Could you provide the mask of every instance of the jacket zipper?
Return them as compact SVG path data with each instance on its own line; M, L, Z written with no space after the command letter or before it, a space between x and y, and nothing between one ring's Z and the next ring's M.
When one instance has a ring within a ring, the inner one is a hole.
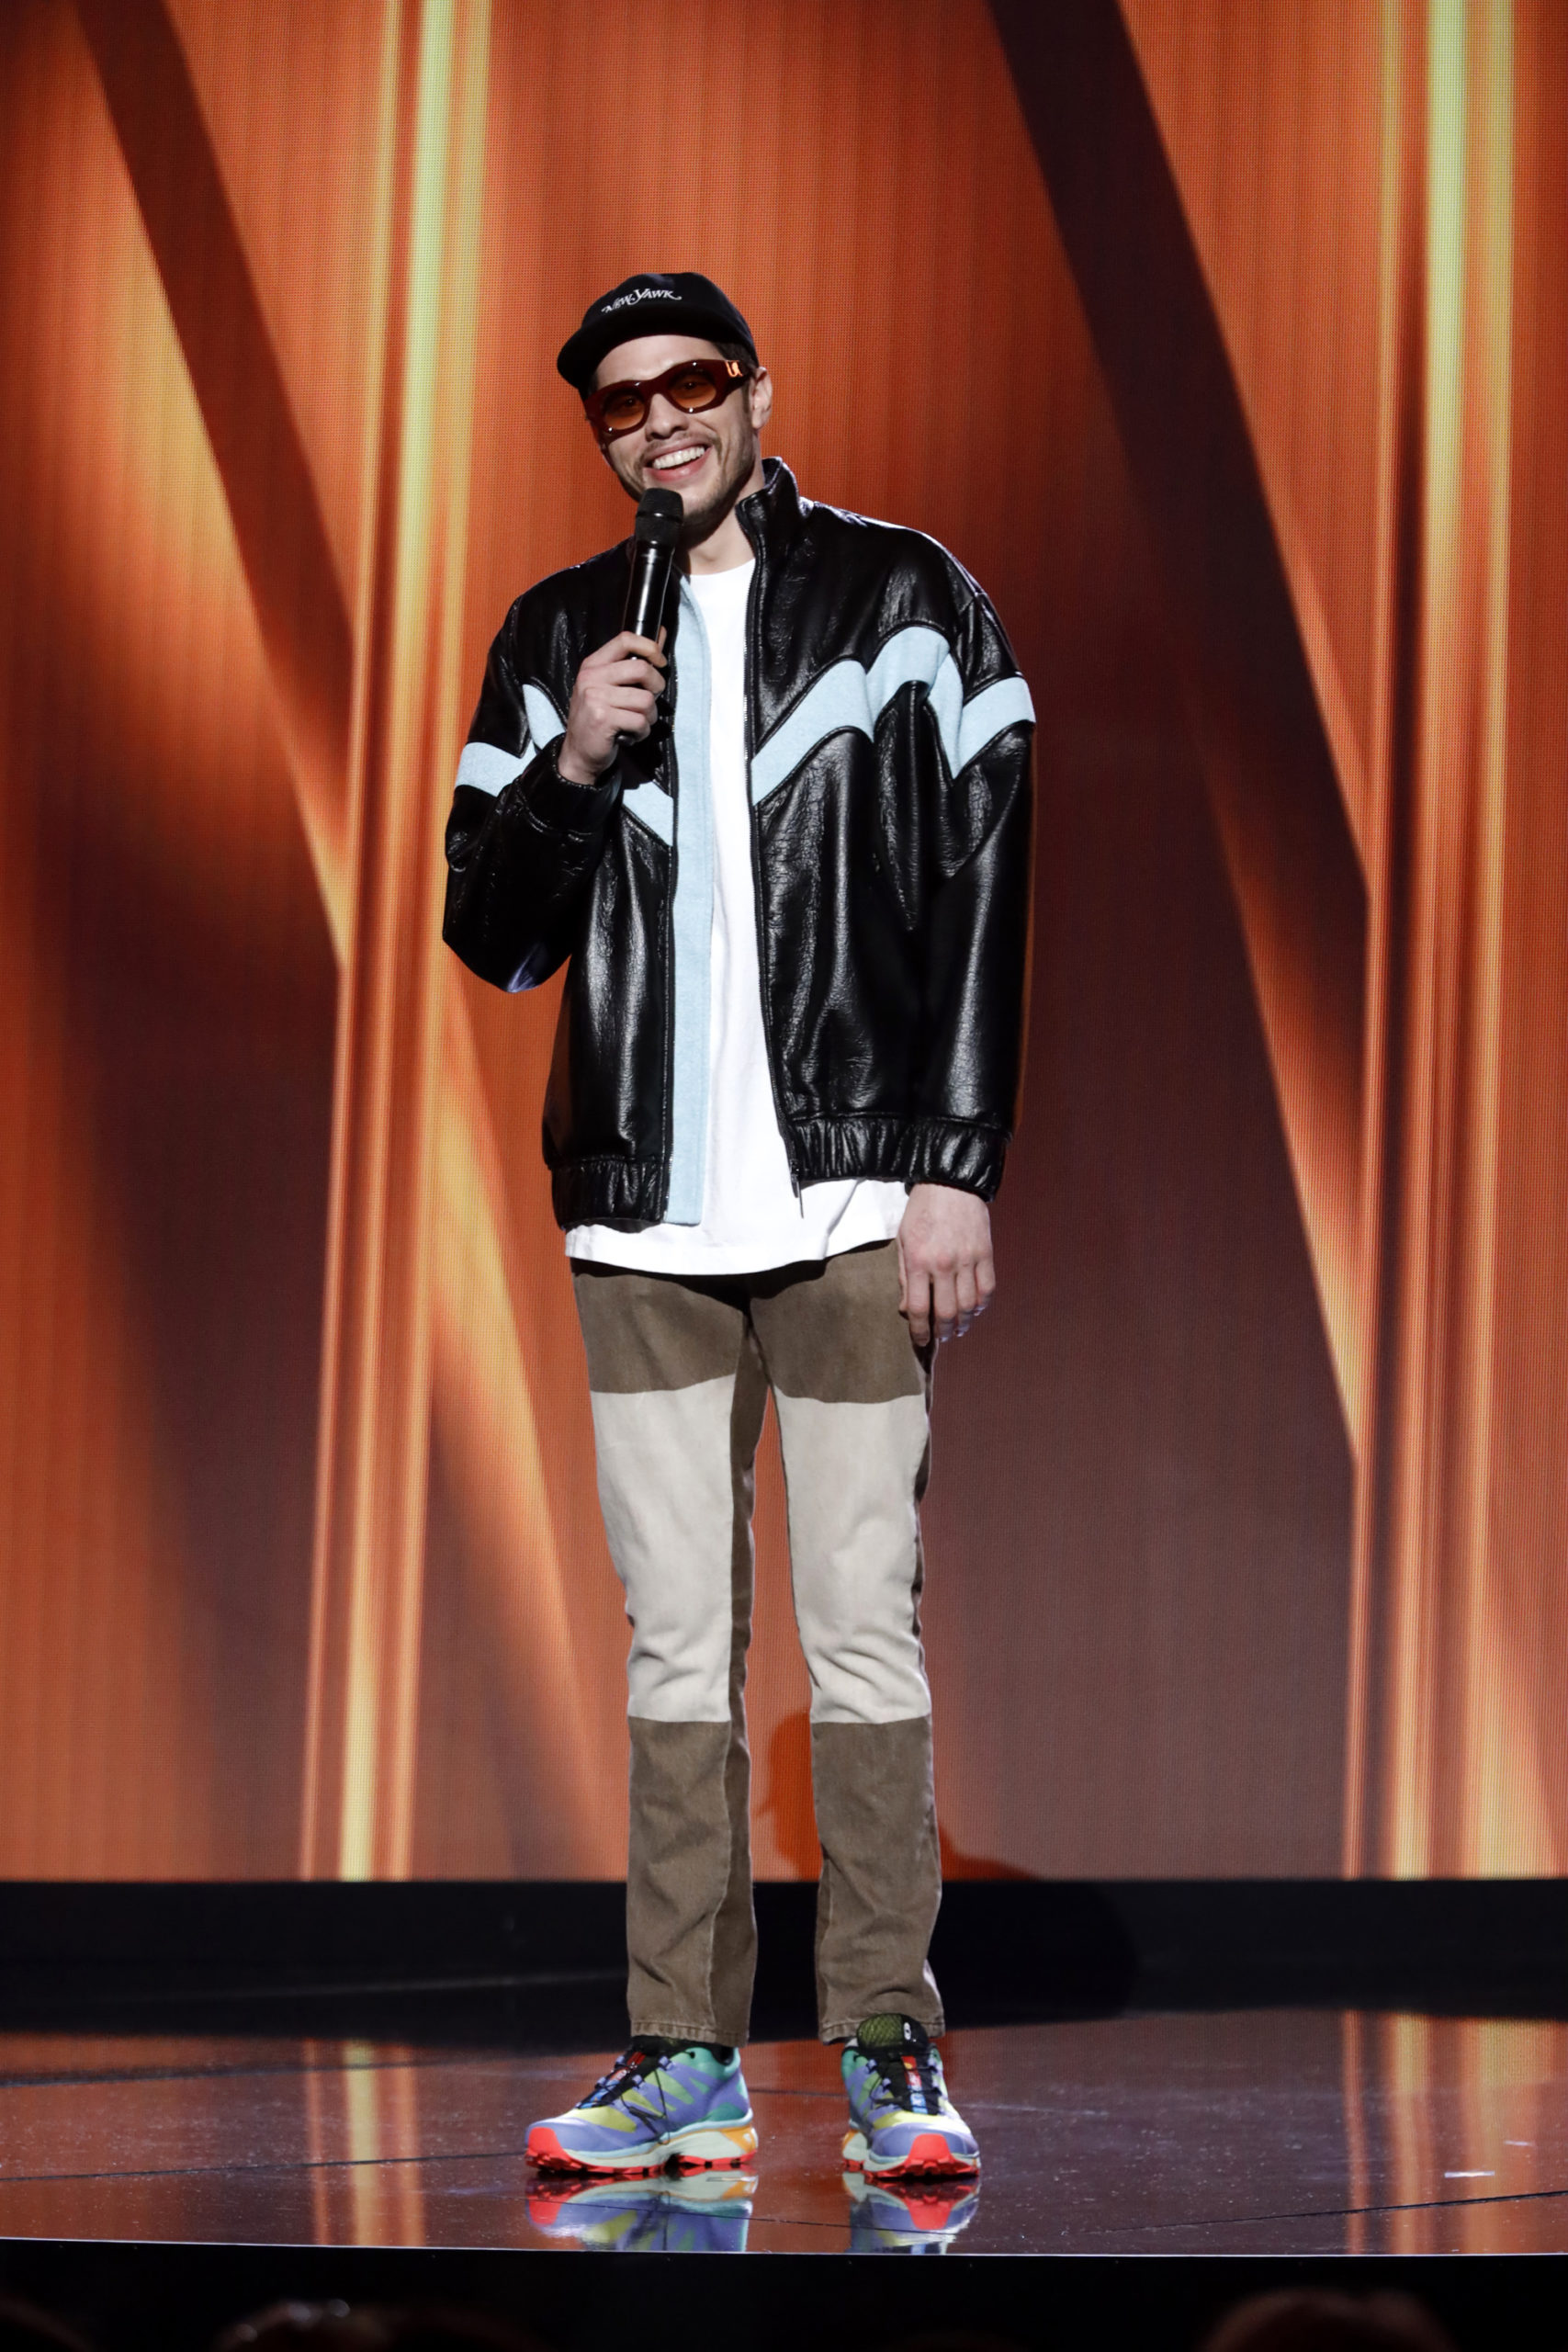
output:
M669 880L664 905L663 936L666 978L665 1046L661 1127L663 1159L658 1221L663 1223L668 1211L673 1153L673 1069L675 1030L675 956L673 937L673 916L679 868L679 831L678 814L679 772L675 745L673 720L678 688L673 638L678 635L681 592L677 590L674 630L667 640L668 661L669 730L663 755L671 805Z
M803 1208L801 1180L784 1116L775 1066L774 1044L771 1025L758 811L751 795L751 764L754 743L753 712L760 650L757 628L763 572L763 550L761 537L742 515L742 526L753 547L755 562L746 616L746 673L744 684L745 783L753 877L754 920L757 940L761 1011L770 1081L777 1122L795 1196Z

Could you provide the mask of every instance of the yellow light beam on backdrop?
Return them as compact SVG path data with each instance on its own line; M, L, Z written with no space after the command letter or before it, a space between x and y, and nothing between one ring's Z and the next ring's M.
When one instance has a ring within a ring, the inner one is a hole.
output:
M1513 1565L1497 1520L1509 1452L1508 1397L1498 1383L1499 1251L1529 1198L1504 1182L1504 1084L1513 1010L1506 902L1512 775L1509 757L1516 136L1515 14L1509 0L1429 0L1419 17L1390 6L1386 100L1406 180L1405 300L1412 319L1399 364L1417 376L1400 401L1416 493L1405 522L1416 591L1394 619L1391 659L1410 682L1390 758L1390 869L1384 879L1387 975L1382 1130L1369 1135L1379 1162L1381 1264L1376 1271L1377 1408L1359 1498L1353 1601L1346 1842L1347 1869L1405 1875L1552 1871L1562 1865L1534 1709L1518 1705L1529 1635L1509 1610Z
M162 0L80 0L80 12L219 475L253 605L330 935L341 967L347 967L355 886L349 848L348 778L370 684L327 538L310 471L187 66ZM444 1419L448 1426L483 1393L490 1444L454 1448L463 1522L483 1531L476 1546L480 1573L501 1587L494 1613L503 1623L525 1618L532 1645L507 1664L519 1705L558 1697L577 1682L561 1565L541 1468L525 1326L506 1279L507 1206L498 1169L471 1122L483 1096L466 1007L438 956L436 983L450 1042L438 1071L442 1216L460 1216L469 1229L462 1247L446 1232L432 1278L463 1277L459 1303L436 1306L434 1375L461 1400ZM342 1737L346 1694L342 1587L316 1577L313 1597L300 1869L332 1875L345 1850L407 1853L409 1768L415 1717L406 1582L391 1611L360 1594L360 1666L367 1670L378 1620L401 1631L400 1660L389 1679L398 1713L386 1736L397 1769L385 1785L359 1771L358 1812L344 1818ZM387 0L379 186L370 208L377 235L365 549L356 606L369 609L382 431L400 41L405 9ZM471 15L454 18L453 53L462 66L460 110L464 197L448 214L462 251L476 254L485 74ZM459 736L461 562L445 571L436 619L434 701L446 738L429 750L444 787ZM590 1792L548 1752L536 1759L552 1807L594 1846ZM322 1391L333 1394L340 1318L326 1318ZM461 499L469 453L466 437L448 452L446 481ZM364 1807L390 1800L386 1831L367 1830ZM362 1744L369 1724L362 1674L358 1715ZM467 1279L476 1259L495 1288ZM466 1465L483 1482L474 1492L461 1483Z
M1427 237L1424 16L1400 0L1382 0L1380 15L1381 107L1378 592L1374 614L1373 800L1368 862L1371 881L1360 1216L1360 1340L1368 1365L1355 1496L1348 1623L1343 1849L1346 1872L1359 1874L1383 1724L1375 1688L1387 1596L1378 1560L1384 1473L1381 1448L1388 1410L1388 1368L1380 1345L1396 1225L1390 1171L1396 1155L1401 1065L1396 1038L1404 982L1403 944L1412 686L1409 650L1419 598L1425 398L1426 259Z
M457 735L456 653L463 589L488 22L486 0L425 0L419 9L390 14L397 90L392 205L369 584L356 697L353 806L355 908L340 1012L315 1575L307 1834L316 1860L349 1878L407 1875L412 1857L431 1392L430 1216L439 1009L439 821L446 797L446 757Z

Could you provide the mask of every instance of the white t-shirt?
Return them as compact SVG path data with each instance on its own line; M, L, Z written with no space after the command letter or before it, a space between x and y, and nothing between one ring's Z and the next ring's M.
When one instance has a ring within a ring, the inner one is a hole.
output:
M688 582L707 636L711 673L709 760L714 855L708 1042L707 1136L702 1218L697 1225L664 1224L632 1232L594 1225L573 1227L565 1236L569 1254L596 1262L682 1274L730 1274L826 1257L896 1236L908 1196L902 1183L850 1179L794 1190L773 1092L762 1023L745 742L746 614L754 562L716 573L693 574Z

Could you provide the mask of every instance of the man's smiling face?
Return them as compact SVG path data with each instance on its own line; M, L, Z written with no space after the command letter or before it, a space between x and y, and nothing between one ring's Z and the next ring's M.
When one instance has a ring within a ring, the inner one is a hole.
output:
M713 408L687 415L661 395L656 397L643 425L604 445L606 459L634 500L652 486L679 492L686 512L682 538L689 545L700 542L730 511L739 497L762 485L758 435L772 408L772 384L764 368ZM594 379L596 389L621 382L652 380L686 357L722 358L717 345L693 336L672 334L642 337L616 346L601 362Z

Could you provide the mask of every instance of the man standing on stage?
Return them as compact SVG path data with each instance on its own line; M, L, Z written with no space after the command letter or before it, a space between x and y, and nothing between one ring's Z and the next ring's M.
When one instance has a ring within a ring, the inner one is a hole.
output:
M604 1524L630 1618L629 2049L578 2108L534 2125L527 2152L544 2168L622 2174L744 2162L757 2144L737 2047L747 2039L755 1952L743 1685L750 1618L752 1463L771 1388L785 1461L795 1615L811 1678L814 1797L822 1857L817 1955L821 2038L845 2043L849 2165L883 2177L977 2170L976 2143L948 2098L933 2039L943 2024L927 1952L941 1895L929 1699L919 1623L931 1374L937 1340L964 1331L994 1289L987 1204L999 1183L1021 1072L1031 876L1031 699L997 619L976 582L931 539L802 499L787 467L758 452L773 390L739 311L702 276L640 274L592 304L557 360L628 495L667 486L683 502L681 564L660 646L620 632L628 562L625 546L538 583L514 604L495 640L453 798L445 939L476 973L512 990L568 966L543 1131L587 1355Z

